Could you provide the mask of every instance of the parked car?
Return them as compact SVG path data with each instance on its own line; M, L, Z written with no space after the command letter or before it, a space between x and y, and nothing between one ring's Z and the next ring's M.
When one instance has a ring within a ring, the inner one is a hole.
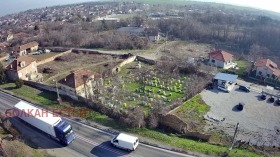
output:
M45 49L44 52L46 53L50 53L52 51L48 49Z
M269 102L273 103L275 100L273 96L272 95L269 99Z
M242 111L245 105L243 102L241 102L237 105L237 109L240 111Z
M276 104L279 105L280 105L280 99L279 97L276 101Z
M218 86L218 90L219 89L228 93L230 92L229 89L226 88L222 86Z
M264 94L262 94L260 98L263 100L266 100L266 95Z
M245 91L246 92L250 92L250 89L248 87L241 85L239 86L239 90Z
M276 86L277 87L273 87L275 88L273 89L280 90L280 87Z
M206 86L207 91L208 90L213 89L214 86L213 83L208 83Z

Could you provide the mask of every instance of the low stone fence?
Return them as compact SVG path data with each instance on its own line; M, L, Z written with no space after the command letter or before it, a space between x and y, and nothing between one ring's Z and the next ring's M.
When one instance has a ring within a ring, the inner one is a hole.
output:
M95 54L99 55L102 54L98 51L92 50L86 50L76 49L72 49L73 54L74 53L78 53L79 55L79 53L90 54Z
M147 64L154 65L156 64L156 61L155 60L144 58L146 57L137 56L137 58L136 56L137 60Z
M112 73L116 73L120 71L121 67L123 67L123 66L132 62L135 61L136 57L137 56L132 56L128 58L123 61L112 69Z
M68 51L63 52L51 57L45 59L38 62L37 61L37 66L39 66L39 65L47 63L55 60L55 58L61 56L72 52L72 50L68 50Z

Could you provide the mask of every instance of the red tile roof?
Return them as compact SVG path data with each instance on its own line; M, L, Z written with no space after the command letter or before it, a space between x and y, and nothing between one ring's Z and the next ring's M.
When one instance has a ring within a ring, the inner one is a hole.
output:
M23 32L18 32L20 33L13 34L13 38L20 38L27 35L27 34Z
M29 48L31 48L35 46L38 46L40 44L38 42L34 41L32 42L30 42L26 44L22 45L19 47L19 51L21 51L25 50Z
M227 52L221 50L217 50L217 51L210 52L209 54L209 58L211 58L225 62L226 62L232 59L233 57L233 55Z
M58 81L61 84L68 86L72 88L76 88L84 84L84 77L88 77L86 78L92 77L94 76L92 71L84 69L80 69L82 70L78 70L74 72L73 72L64 78Z
M256 67L263 67L261 66L271 67L277 69L277 64L272 61L269 59L260 59L262 60L258 60L255 64Z
M262 67L264 66L272 70L273 74L278 77L280 77L280 70L278 68L277 64L272 61L269 59L260 59L262 60L258 60L255 64L256 67Z
M29 65L33 62L37 60L36 59L31 57L23 56L21 56L16 59L5 68L8 70L13 70L18 71L25 68L25 67ZM21 62L25 61L23 62L25 62L25 66L22 67L20 66Z

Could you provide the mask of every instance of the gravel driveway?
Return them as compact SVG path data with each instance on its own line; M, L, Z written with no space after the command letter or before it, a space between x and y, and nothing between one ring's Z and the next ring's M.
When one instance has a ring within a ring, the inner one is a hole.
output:
M204 90L201 94L203 99L211 108L210 112L206 114L214 117L225 118L225 120L221 122L209 122L213 128L214 126L232 136L233 136L235 126L239 121L239 131L237 135L237 139L247 142L254 145L271 145L280 146L280 138L279 134L280 124L280 107L273 103L270 103L266 100L260 100L259 98L260 94L256 92L245 93L245 92L239 90L237 85L235 88L229 93L225 93L217 89L209 90ZM240 102L244 102L246 107L241 111L236 110L236 105Z

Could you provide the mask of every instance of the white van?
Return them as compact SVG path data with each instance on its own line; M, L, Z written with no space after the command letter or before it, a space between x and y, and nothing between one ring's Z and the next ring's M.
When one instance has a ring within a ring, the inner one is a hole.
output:
M136 137L122 133L120 133L120 134L111 139L111 141L112 145L117 147L131 151L134 151L138 145L139 143L139 139Z

